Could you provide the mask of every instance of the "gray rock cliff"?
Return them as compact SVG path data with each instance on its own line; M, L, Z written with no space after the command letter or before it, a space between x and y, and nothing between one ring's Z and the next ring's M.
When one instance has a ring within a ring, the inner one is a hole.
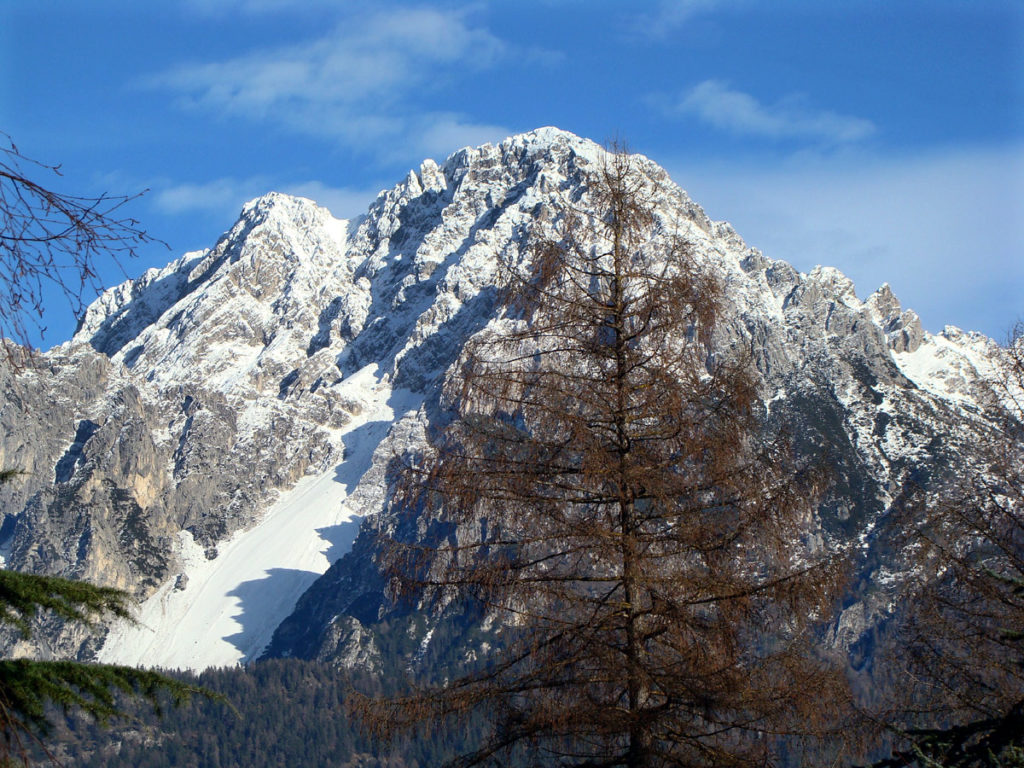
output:
M236 224L209 250L190 254L107 291L90 306L74 338L21 372L0 368L0 463L27 471L17 482L0 489L0 549L9 567L79 577L128 589L144 600L176 587L183 595L200 594L202 577L184 567L179 539L184 530L215 561L219 547L258 528L272 504L304 477L334 471L352 474L345 502L366 519L354 544L283 613L268 654L332 660L341 665L382 665L381 624L392 614L378 562L376 530L407 524L390 502L388 465L394 454L418 450L448 368L467 339L495 318L498 262L527 258L529 241L569 206L588 205L587 179L604 157L597 144L549 127L453 155L440 165L430 160L378 198L358 221L341 222L310 201L272 193L247 204ZM838 482L819 511L822 539L858 544L866 601L841 624L850 644L884 605L887 573L899 571L899 554L886 550L888 515L909 477L940 476L968 463L972 430L982 424L980 400L988 358L999 350L988 338L951 329L932 336L885 286L861 302L849 278L826 266L804 274L749 247L728 224L713 221L649 159L636 161L656 186L655 214L664 229L688 238L702 267L713 271L724 284L729 307L715 343L750 352L761 378L769 418L791 426L802 451L828 453ZM361 450L350 453L346 428L367 407L348 384L371 365L380 392L407 392L425 407L396 417ZM103 641L55 631L43 634L36 652L89 655ZM414 648L430 638L431 616L407 620Z

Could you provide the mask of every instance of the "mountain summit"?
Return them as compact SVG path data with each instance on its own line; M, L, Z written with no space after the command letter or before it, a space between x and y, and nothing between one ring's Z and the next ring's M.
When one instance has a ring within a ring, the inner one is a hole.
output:
M29 472L23 484L0 487L6 516L0 535L0 551L9 567L79 577L128 589L143 599L138 627L115 625L99 638L50 626L33 652L193 669L249 661L263 654L327 659L342 664L381 665L388 652L379 632L389 613L373 530L399 524L389 496L387 465L394 454L416 450L436 413L440 388L466 340L497 318L499 264L528 258L530 239L572 207L587 205L588 178L605 159L605 149L562 130L544 128L422 164L354 221L340 221L309 200L271 193L246 204L236 224L209 250L191 253L105 292L89 307L73 339L45 354L34 369L0 371L3 394L1 461ZM885 285L861 302L850 280L835 269L819 266L806 275L749 247L728 223L714 222L652 161L637 155L635 163L657 189L653 212L660 226L689 240L701 267L713 271L726 290L727 311L715 343L751 352L769 417L793 426L802 452L828 452L839 481L818 512L823 542L856 542L866 582L876 585L836 623L845 643L855 643L885 601L884 586L900 565L884 547L888 514L907 478L950 471L970 456L970 424L981 416L980 394L994 342L953 328L932 336ZM420 656L429 649L435 617L421 616L408 631Z

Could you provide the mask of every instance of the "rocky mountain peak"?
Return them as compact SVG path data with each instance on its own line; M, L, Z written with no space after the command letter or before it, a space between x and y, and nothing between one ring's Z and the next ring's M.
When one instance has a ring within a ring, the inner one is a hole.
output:
M272 191L248 201L243 205L240 216L242 220L256 224L274 218L287 222L294 223L309 221L330 213L310 199Z
M388 525L387 464L395 454L421 448L427 411L466 341L500 315L496 284L500 262L529 259L532 239L551 233L565 210L590 205L588 185L607 155L599 145L555 128L541 128L500 142L461 150L440 163L428 160L374 200L364 216L346 223L309 200L271 192L246 204L238 220L211 249L194 252L105 292L90 307L74 339L46 357L62 374L0 377L7 396L0 417L7 454L44 471L10 498L13 510L0 542L13 565L80 575L129 587L145 598L146 653L168 652L147 662L189 667L251 659L308 589L271 649L278 654L372 658L374 625L386 613L369 533L349 553L357 519L367 514ZM831 452L842 484L821 510L823 534L871 544L904 477L921 462L953 462L968 437L948 436L940 449L934 439L976 406L975 389L988 347L982 337L953 333L928 335L885 285L863 303L840 271L822 266L806 275L749 247L728 223L712 221L653 161L637 155L634 161L650 183L653 211L664 230L687 238L698 262L718 276L728 298L717 341L725 348L748 351L762 379L766 411L793 426L802 450ZM132 660L118 654L119 634L103 652L108 660Z
M889 284L885 283L867 299L866 305L885 333L892 350L896 352L915 352L924 340L925 334L917 314L911 310L903 311L900 303L893 293Z

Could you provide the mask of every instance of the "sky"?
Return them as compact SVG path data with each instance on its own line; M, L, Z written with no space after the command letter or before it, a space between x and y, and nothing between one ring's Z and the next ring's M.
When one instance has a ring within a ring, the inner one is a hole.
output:
M713 219L730 221L747 243L806 272L819 263L842 269L864 299L885 281L933 333L951 324L1003 340L1013 322L1024 318L1024 4L1018 0L720 0L526 0L416 3L350 0L162 0L0 0L0 126L28 157L63 166L54 187L82 195L145 193L127 211L169 248L154 243L119 268L106 264L101 279L111 285L188 251L210 246L234 223L243 202L273 189L312 198L343 219L364 212L379 190L393 186L428 156L440 161L453 151L550 124L601 142L618 139L660 163ZM48 301L41 347L70 337L76 320L59 295Z

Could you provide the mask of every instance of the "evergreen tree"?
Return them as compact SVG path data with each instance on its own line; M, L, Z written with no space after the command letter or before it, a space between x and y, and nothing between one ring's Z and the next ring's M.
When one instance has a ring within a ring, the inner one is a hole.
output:
M176 703L199 689L153 671L122 666L90 664L59 660L0 659L0 766L12 764L17 758L26 763L34 745L46 750L42 740L50 733L55 708L65 714L74 711L84 712L103 724L122 713L117 696L121 693L141 696L159 708L157 695L162 692L169 693ZM104 613L129 619L130 596L121 590L50 576L0 569L0 624L15 627L25 639L30 636L31 620L41 611L51 612L62 619L89 623ZM7 471L0 473L0 481L5 482L19 473Z
M75 310L82 311L87 290L99 288L96 267L101 256L134 256L138 246L153 241L134 219L121 216L121 209L133 196L84 197L59 193L33 178L28 168L60 175L59 166L43 164L25 157L7 135L0 132L0 305L0 337L7 363L17 368L28 360L22 351L10 345L9 336L20 342L27 342L27 321L42 331L44 281L56 285ZM16 755L26 761L30 747L50 731L51 709L55 706L65 711L80 710L103 722L120 713L116 692L138 694L156 704L158 691L167 691L177 701L195 689L157 673L128 667L21 659L0 661L0 764L9 764ZM27 639L32 618L42 609L66 620L90 622L104 613L128 619L129 595L119 590L49 576L0 570L0 624L13 626ZM12 467L0 469L0 483L9 482L22 472Z

